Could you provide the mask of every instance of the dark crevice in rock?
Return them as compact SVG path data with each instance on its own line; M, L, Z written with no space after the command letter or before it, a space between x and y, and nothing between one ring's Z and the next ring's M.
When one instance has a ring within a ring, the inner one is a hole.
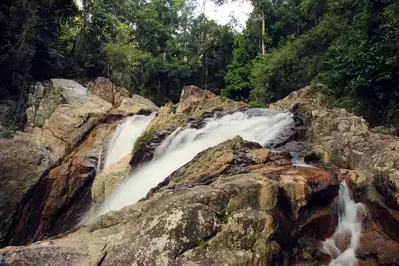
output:
M28 190L20 204L18 209L14 213L13 217L8 230L2 242L0 242L0 247L3 247L11 245L19 245L15 243L19 243L21 245L28 243L28 239L20 240L15 237L16 232L21 226L21 220L23 215L26 210L31 208L31 201L36 192L42 185L46 176L47 176L50 171L50 168L43 173L38 182L34 185ZM35 230L37 229L38 225L30 221L29 225ZM27 230L30 237L33 237L34 231L33 233L31 228L31 230ZM40 210L42 205L43 204L39 204L36 210Z
M142 134L151 134L150 139L142 141L144 143L140 143L140 147L134 152L131 161L130 159L130 164L131 166L136 168L141 165L153 159L154 153L156 148L176 129L167 129L163 130L157 130L153 132L145 132ZM139 139L136 141L140 141L140 137Z
M87 212L89 210L92 203L91 192L91 187L95 177L95 170L87 179L82 187L70 198L69 202L59 209L53 215L52 222L50 222L48 228L43 235L42 239L55 236L61 233L69 231L73 229L80 220Z
M308 126L306 122L303 114L299 107L295 107L290 111L293 115L294 122L291 127L286 129L279 134L273 141L265 147L275 150L295 153L304 158L305 152L304 148L306 139L307 139L307 134Z
M70 182L76 182L70 180L71 178L68 173L65 186L62 189L60 199L65 199L66 203L60 203L61 207L55 209L54 213L44 214L44 208L54 203L48 202L50 194L56 180L56 176L50 177L49 175L51 171L67 163L71 155L67 155L64 159L64 161L60 160L51 168L44 172L37 183L31 187L25 195L19 207L15 212L6 235L0 246L15 245L22 245L46 238L54 236L72 229L76 224L79 218L87 211L91 204L91 186L95 177L96 166L98 159L96 156L88 157L89 162L84 166L79 168L75 174L80 175L82 179L78 186L70 188ZM104 117L103 123L113 123L125 116L118 116ZM77 150L83 142L94 128L88 130L75 147ZM71 172L71 161L69 163L67 172Z
M297 245L289 255L290 259L289 265L327 265L330 261L330 257L322 252L322 246L321 242L313 238L308 237L304 236L299 239Z
M297 241L292 234L292 225L290 216L286 216L286 208L284 207L280 207L280 203L278 203L279 208L277 208L271 212L274 218L275 224L275 228L274 233L272 237L272 240L276 241L279 245L283 251L291 252L296 245L297 245Z
M310 202L299 210L298 219L295 218L289 198L283 189L279 188L278 200L277 205L278 207L271 212L275 220L275 229L272 238L281 246L281 252L275 259L277 265L296 265L300 262L309 261L318 262L327 259L321 252L317 251L316 246L320 247L320 242L333 234L337 223L337 202L333 198L323 203L317 202ZM303 257L305 253L305 259Z
M310 207L306 206L300 210L299 217L298 221L295 223L295 227L296 235L309 237L318 241L322 241L328 238L333 234L338 223L338 212L337 201L335 200L325 207L315 206Z
M390 208L395 209L393 210L399 211L399 204L394 195L396 194L396 189L395 185L389 182L388 179L387 174L381 173L377 173L374 177L373 184L374 186L380 194L380 195L384 195L383 199L385 204Z
M356 254L356 258L360 260L366 261L368 260L372 260L377 262L378 261L378 257L377 254L373 253L361 253L357 252ZM381 265L380 263L379 265Z
M105 260L107 256L107 252L105 252L103 256L102 256L100 260L97 264L97 266L101 266Z

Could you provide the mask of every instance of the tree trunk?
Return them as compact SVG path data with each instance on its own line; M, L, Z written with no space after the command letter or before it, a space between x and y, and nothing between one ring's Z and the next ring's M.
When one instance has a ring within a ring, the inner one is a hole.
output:
M206 53L205 56L205 87L203 88L208 89L208 57Z
M265 13L262 7L261 12L262 27L261 38L261 43L262 55L265 55L265 26L266 28L265 23Z

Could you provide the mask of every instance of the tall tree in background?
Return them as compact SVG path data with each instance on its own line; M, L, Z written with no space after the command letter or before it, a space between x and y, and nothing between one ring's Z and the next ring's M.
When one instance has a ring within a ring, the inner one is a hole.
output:
M52 77L66 76L69 71L71 64L69 59L64 52L64 43L61 39L62 31L62 25L72 17L77 11L73 0L61 0L57 1L53 0L46 1L34 0L6 0L0 2L0 100L8 99L10 104L9 108L6 114L1 114L6 117L6 121L4 125L13 130L22 128L24 122L27 96L27 92L31 79L46 79Z
M61 75L64 69L66 60L63 53L62 42L60 41L61 29L62 24L76 12L76 8L73 0L52 1L26 0L18 0L14 1L2 1L0 5L0 83L1 88L0 93L9 93L18 94L27 88L27 83L31 77L40 79L55 76Z
M28 85L31 80L56 77L92 79L98 76L106 76L116 83L153 100L158 104L178 100L182 86L194 84L232 98L249 101L257 106L264 106L287 95L292 91L309 84L313 84L327 93L331 105L345 108L364 115L372 123L390 123L399 127L399 2L391 0L247 0L255 7L242 33L235 32L228 26L221 26L195 11L196 0L82 0L82 10L78 10L72 0L14 0L4 0L0 4L0 97L23 103L16 108L22 119ZM226 3L228 0L200 0L206 2Z
M221 26L209 20L202 14L195 18L194 11L195 1L171 0L134 1L126 0L121 0L114 2L103 0L98 0L94 2L86 1L84 5L88 5L89 14L84 10L82 16L83 23L77 23L73 34L68 35L70 51L78 63L83 75L88 77L105 76L135 92L153 99L156 103L161 104L171 100L176 101L180 94L180 90L184 85L193 84L218 92L224 87L224 76L227 70L227 66L231 61L233 33L225 26Z

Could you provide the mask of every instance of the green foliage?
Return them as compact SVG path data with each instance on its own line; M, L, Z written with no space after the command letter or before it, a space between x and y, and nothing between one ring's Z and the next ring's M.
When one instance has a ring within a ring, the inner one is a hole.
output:
M207 249L210 245L210 241L202 240L198 243L198 246L202 248L203 249Z
M233 40L233 34L228 27L219 25L203 17L194 18L190 1L171 1L167 0L137 1L120 0L118 4L103 0L98 0L92 5L88 4L86 8L90 10L91 19L81 24L77 24L80 30L75 37L75 44L71 52L78 62L85 76L93 77L98 76L107 76L115 82L133 92L139 93L153 100L158 104L179 100L181 87L192 84L217 92L225 86L224 77L227 71L227 66L231 61L231 55ZM75 30L66 33L70 36L74 36Z
M143 72L142 63L150 58L150 54L144 52L139 50L137 44L128 44L112 43L108 43L102 47L102 51L105 55L107 60L108 75L111 79L120 84L128 88L139 88L141 83L143 82ZM143 94L143 91L135 91L135 92Z
M30 80L57 77L90 79L99 76L109 77L115 83L151 99L159 105L170 101L177 102L182 86L193 84L234 99L249 101L251 106L262 107L287 95L292 91L310 84L325 84L326 102L331 106L344 108L366 117L373 125L387 123L399 128L399 2L390 0L250 0L255 7L242 33L236 33L227 26L221 26L194 11L195 2L190 0L120 0L116 1L102 0L91 1L83 0L83 9L79 11L72 0L49 1L5 0L0 5L0 98L11 98L19 106L14 116L18 118L15 123L8 123L13 129L23 127L26 93ZM214 0L220 4L226 0ZM261 55L264 47L267 54Z
M11 1L7 0L1 2L0 7L0 100L9 99L17 103L15 108L6 115L10 118L3 121L4 125L11 131L18 129L22 129L24 124L27 95L27 90L31 79L45 79L51 77L57 77L63 75L67 75L71 64L69 58L65 56L64 49L64 44L61 39L62 27L71 17L77 11L73 0L50 1L28 0L19 0Z
M227 96L237 98L250 96L251 106L262 106L285 97L292 91L310 84L325 84L329 91L324 91L328 96L326 101L328 105L347 109L352 112L365 116L373 124L389 123L399 127L399 3L395 1L381 0L352 1L332 0L323 1L317 0L304 0L300 1L269 1L263 5L266 17L267 32L272 41L268 43L266 56L251 53L260 49L254 48L259 40L247 38L248 35L255 36L259 31L250 20L242 35L236 36L232 63L226 76L227 88L222 93Z
M394 135L398 135L399 132L398 131L393 125L388 125L386 126L378 126L370 129L371 132L376 133L383 134Z
M225 78L227 85L226 89L222 90L222 94L223 96L237 99L248 98L250 92L252 88L252 84L250 82L250 75L252 67L252 62L258 51L252 49L248 49L248 45L250 44L250 37L245 32L242 34L237 34L234 40L233 61L228 67L228 71Z
M137 153L142 147L152 139L154 132L153 130L147 130L142 133L135 143L134 148L133 146L132 153L133 155Z

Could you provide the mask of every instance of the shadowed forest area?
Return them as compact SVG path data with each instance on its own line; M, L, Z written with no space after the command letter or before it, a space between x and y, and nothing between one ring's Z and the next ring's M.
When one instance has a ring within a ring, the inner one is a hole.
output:
M3 0L0 5L0 101L7 106L2 112L3 125L11 130L19 129L23 125L29 84L34 80L43 80L56 77L77 79L84 82L102 75L133 92L149 98L159 105L178 100L183 86L193 84L230 98L249 102L254 106L263 106L287 96L290 92L311 84L315 90L323 92L329 105L344 108L365 117L372 126L384 126L385 130L392 131L399 127L399 2L394 0L250 0L254 8L242 32L238 32L233 19L229 25L218 25L196 9L194 0L83 0L80 7L72 0ZM224 4L224 0L214 0L219 4Z

